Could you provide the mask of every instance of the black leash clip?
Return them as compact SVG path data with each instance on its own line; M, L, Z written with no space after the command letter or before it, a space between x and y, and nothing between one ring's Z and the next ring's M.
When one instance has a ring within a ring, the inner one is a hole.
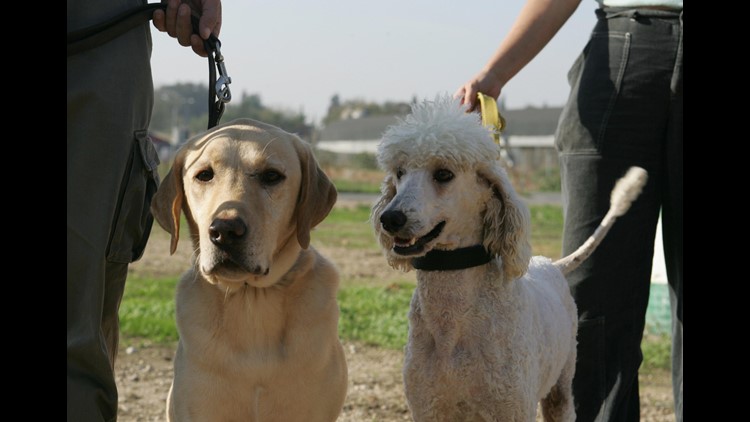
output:
M232 97L229 85L232 81L230 76L228 75L221 50L221 41L212 33L207 40L204 40L204 46L208 54L209 70L209 114L208 129L215 127L218 123L224 111L226 103L230 102ZM194 33L199 34L199 17L192 15L191 21ZM216 78L216 72L217 68L219 73L219 79ZM216 101L212 101L215 95Z
M220 49L221 43L217 38L215 44L213 53L215 63L220 75L215 84L215 91L219 101L226 103L230 102L232 97L229 85L232 81L231 77L228 74L225 66L224 59Z

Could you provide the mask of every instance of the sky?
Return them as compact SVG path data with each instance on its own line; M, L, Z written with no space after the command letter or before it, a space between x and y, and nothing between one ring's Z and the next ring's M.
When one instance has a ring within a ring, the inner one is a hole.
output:
M520 0L380 0L372 1L350 0L223 0L223 26L220 38L234 101L239 102L243 93L260 95L263 105L293 112L304 112L309 123L318 123L325 115L332 96L337 93L341 100L360 99L377 102L432 98L441 93L452 93L481 69L509 30L524 2ZM501 96L507 108L514 109L529 106L563 106L569 93L566 73L585 45L595 21L595 0L583 1L574 14L541 53L506 85ZM207 61L153 28L152 70L155 87L182 82L208 82Z

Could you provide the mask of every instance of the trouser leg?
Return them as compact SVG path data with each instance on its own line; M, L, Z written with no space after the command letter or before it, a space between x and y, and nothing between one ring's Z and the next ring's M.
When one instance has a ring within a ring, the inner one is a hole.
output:
M632 165L642 166L649 172L649 181L641 195L625 216L619 219L594 254L567 278L579 310L578 355L575 379L573 383L578 421L638 421L639 417L638 369L642 360L640 346L649 294L655 230L663 197L662 187L668 177L664 164L665 146L669 123L670 81L673 70L676 45L674 14L617 10L597 12L599 19L588 44L568 76L573 90L561 117L556 140L560 155L565 219L563 253L567 255L580 246L594 231L609 207L609 196L616 180Z
M649 293L653 241L658 215L658 192L650 185L626 215L619 219L594 254L568 277L572 293L579 309L578 356L573 387L578 421L608 420L637 421L639 417L638 369L642 359L640 348ZM571 253L590 236L609 207L609 193L615 182L632 163L611 161L599 156L562 156L561 163L565 196L564 255Z
M68 58L67 65L67 420L79 422L116 420L117 398L113 367L117 349L118 327L117 313L122 296L128 263L139 256L150 226L143 217L147 215L147 186L152 187L155 182L146 168L148 144L145 134L151 111L153 91L150 73L150 38L148 26L144 25L102 46Z
M111 421L116 419L117 394L107 345L99 329L104 311L104 262L87 262L73 258L72 255L83 256L95 256L102 253L76 236L69 226L68 230L67 333L67 421Z
M121 300L123 295L128 268L128 264L114 263L108 263L106 268L105 275L106 284L103 311L102 324L102 331L108 351L108 355L113 367L118 350L119 342L119 320L118 313Z

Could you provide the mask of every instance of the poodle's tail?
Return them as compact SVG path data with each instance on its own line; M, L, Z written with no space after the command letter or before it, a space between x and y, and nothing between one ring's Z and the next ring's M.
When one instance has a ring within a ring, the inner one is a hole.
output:
M647 180L647 172L643 169L639 167L631 167L628 171L625 176L618 180L612 192L610 202L610 208L600 224L592 235L573 253L554 262L555 266L560 269L563 274L566 275L573 271L591 255L606 235L616 219L626 213L634 200L638 197Z

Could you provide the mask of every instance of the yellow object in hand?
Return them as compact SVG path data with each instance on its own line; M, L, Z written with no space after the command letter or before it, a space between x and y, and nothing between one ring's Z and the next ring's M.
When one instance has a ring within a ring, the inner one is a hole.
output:
M495 99L480 92L477 95L480 102L480 108L482 124L492 130L495 141L500 146L500 134L505 128L505 120L499 112Z

